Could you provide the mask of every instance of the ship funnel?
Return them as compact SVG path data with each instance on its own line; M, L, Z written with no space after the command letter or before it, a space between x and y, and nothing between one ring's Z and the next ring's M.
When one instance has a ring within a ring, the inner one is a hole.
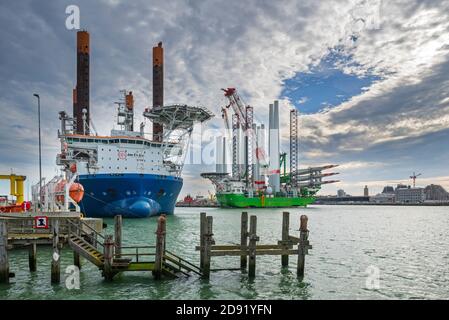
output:
M163 107L163 95L164 91L163 86L163 51L162 42L159 42L157 46L153 47L153 107ZM163 128L162 124L153 121L153 140L161 142L163 135Z
M89 135L90 112L89 111L89 76L90 68L89 64L90 56L89 58L90 46L90 37L88 31L77 31L77 82L73 94L73 116L76 120L76 133Z

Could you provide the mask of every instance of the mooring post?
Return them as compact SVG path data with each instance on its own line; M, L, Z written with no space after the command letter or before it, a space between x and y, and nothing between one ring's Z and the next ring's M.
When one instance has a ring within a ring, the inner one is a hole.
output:
M203 278L205 279L209 279L210 277L211 254L211 248L213 244L213 217L209 215L206 219L207 224L206 227L206 231L204 237L205 237L204 250L204 258L203 263L204 261L203 270Z
M36 254L37 256L37 246L35 242L29 244L29 268L30 272L36 272L37 260Z
M251 278L255 277L256 263L256 242L260 239L257 235L257 216L253 215L250 218L249 244L248 252L249 254L249 261L248 276Z
M156 232L156 249L155 264L153 272L153 275L155 279L160 279L161 277L162 271L162 267L164 251L164 244L166 229L166 219L164 215L161 215L158 219L158 224Z
M9 283L9 265L7 249L8 237L7 226L7 222L4 220L0 220L0 283Z
M112 267L114 256L114 245L113 236L111 235L107 235L105 236L104 245L104 262L103 275L105 279L109 281L113 279L114 274L113 273Z
M206 212L201 212L200 215L200 268L202 269L204 266L204 253L205 237L207 226Z
M287 249L286 243L287 244L289 240L289 212L283 212L282 229L282 242L285 250L286 249ZM282 255L281 258L281 263L283 267L284 267L288 266L289 260L289 256L287 255Z
M79 253L75 250L73 252L74 265L81 269L81 261ZM80 237L81 235L81 230L82 226L81 222L81 218L80 218L75 222L76 226L74 232L76 235ZM70 226L69 224L69 230L73 229L72 228L71 224Z
M114 219L115 219L115 225L114 223L115 229L114 241L115 245L115 253L117 258L121 258L122 237L122 216L120 215L116 215Z
M298 277L302 278L304 277L305 261L305 256L307 253L309 247L308 236L309 232L307 226L308 221L308 217L305 215L301 215L300 220L300 237L298 245L298 258L297 273Z
M55 218L51 220L52 224L52 232L53 242L52 247L53 245L53 250L51 266L51 283L55 284L60 282L60 260L59 239L59 220Z
M244 250L248 250L248 213L246 212L242 212L241 219L241 245L240 249L243 251ZM241 255L240 258L240 268L242 269L246 269L247 265L247 255Z

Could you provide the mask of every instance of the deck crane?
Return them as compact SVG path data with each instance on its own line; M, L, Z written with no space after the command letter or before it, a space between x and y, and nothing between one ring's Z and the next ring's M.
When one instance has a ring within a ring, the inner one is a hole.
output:
M245 128L250 128L248 121L253 119L247 119L246 107L239 95L237 94L237 90L234 88L229 88L225 89L221 89L225 92L224 96L228 98L229 103L226 107L222 108L222 114L224 113L225 124L227 129L229 128L228 118L226 111L231 106L235 114L237 114L240 120L240 124ZM255 151L257 159L262 167L266 167L268 165L263 148L263 146L258 146L258 141L255 134L254 130L250 130L251 134L251 138L254 142L256 147Z
M421 173L417 174L416 175L414 171L412 176L410 176L410 180L411 178L413 182L413 188L415 188L415 184L416 180L417 177L422 175Z

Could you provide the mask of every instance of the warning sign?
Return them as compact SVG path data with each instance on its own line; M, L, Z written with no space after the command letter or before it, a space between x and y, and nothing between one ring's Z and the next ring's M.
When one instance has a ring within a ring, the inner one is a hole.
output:
M48 229L49 227L48 217L46 216L36 216L35 219L35 228L40 229Z

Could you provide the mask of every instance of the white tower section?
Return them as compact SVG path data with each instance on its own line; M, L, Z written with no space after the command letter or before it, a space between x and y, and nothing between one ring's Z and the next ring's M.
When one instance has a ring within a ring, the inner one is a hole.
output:
M270 160L269 171L270 176L269 179L269 183L272 187L274 192L280 192L280 148L279 125L279 105L277 99L274 104L270 104L269 109L269 156Z

